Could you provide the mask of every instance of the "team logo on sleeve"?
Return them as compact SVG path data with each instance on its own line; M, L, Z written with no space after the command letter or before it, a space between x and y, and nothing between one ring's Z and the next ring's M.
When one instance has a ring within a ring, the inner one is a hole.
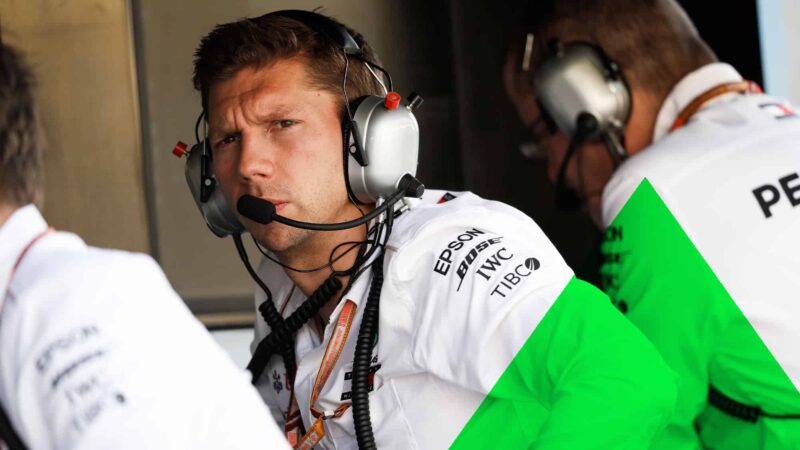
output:
M541 267L540 261L533 257L528 257L522 263L518 264L506 272L491 291L490 296L498 296L504 298L535 271ZM481 272L476 272L488 280L492 278Z
M450 272L451 268L455 263L455 257L464 247L471 246L470 250L457 266L456 273L459 279L459 283L457 289L458 292L469 270L480 254L490 247L500 243L504 237L501 236L489 237L486 232L474 228L461 233L441 251L434 265L433 271L445 277Z
M459 279L456 291L460 291L464 281L474 269L473 275L495 284L490 295L494 296L505 297L535 271L539 269L541 265L540 261L533 257L528 257L521 261L513 252L503 245L503 236L491 234L473 227L465 231L455 237L445 248L440 251L434 264L433 271L446 277L454 266L455 275ZM459 259L464 249L470 249Z
M476 228L465 230L465 231L454 238L444 249L440 251L433 268L434 272L443 276L447 276L454 262L455 257L466 245L474 245L474 241L479 241L487 237L485 232Z

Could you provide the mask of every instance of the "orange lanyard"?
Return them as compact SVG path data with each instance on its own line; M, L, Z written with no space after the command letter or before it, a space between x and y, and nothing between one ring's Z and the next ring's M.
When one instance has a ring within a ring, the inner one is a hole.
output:
M35 236L31 241L27 244L19 255L15 263L10 272L6 289L6 291L3 296L0 300L0 312L2 309L3 303L9 292L12 281L17 270L21 264L24 258L31 248L41 239L55 230L49 228Z
M308 432L297 442L296 433L293 437L287 434L290 444L297 450L309 450L316 446L325 435L324 420L341 417L352 404L351 402L342 403L334 411L322 411L315 406L322 390L330 376L344 348L357 308L354 302L347 300L341 312L335 329L331 336L318 371L311 395L310 404L311 413L317 419ZM288 412L292 411L291 404ZM296 403L293 398L291 402Z
M710 100L721 95L729 93L737 93L741 94L750 93L754 93L759 94L763 92L757 84L751 81L745 80L741 81L725 83L718 85L706 91L698 96L681 111L671 127L670 131L674 131L684 126L697 111Z

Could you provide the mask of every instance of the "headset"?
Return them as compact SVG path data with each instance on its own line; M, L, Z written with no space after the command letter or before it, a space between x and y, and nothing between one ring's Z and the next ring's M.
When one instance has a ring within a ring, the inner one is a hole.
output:
M376 203L381 199L395 199L397 191L403 190L410 197L421 197L425 187L415 179L419 148L419 127L413 112L422 102L422 97L412 93L404 102L397 93L387 91L385 97L365 96L350 102L343 82L343 94L346 102L345 115L342 120L344 169L344 177L349 197L362 204ZM178 144L173 152L178 156L188 153L185 169L185 176L193 198L210 230L219 237L241 234L246 230L237 218L217 187L211 161L212 155L208 145L206 116L202 112L196 124L196 133L202 121L203 140L197 135L197 143L186 153L185 145ZM386 74L391 88L391 80L387 72L376 64L363 58L362 51L356 41L344 27L324 16L310 11L286 10L266 14L254 20L269 16L287 17L299 21L335 44L345 56L345 77L350 58L362 61L381 85L386 86L374 73L373 68ZM294 226L316 224L286 220L275 214L275 220ZM357 226L348 223L347 227L339 228L332 224L321 229L335 230ZM378 212L383 212L393 205L385 201ZM249 218L248 213L254 208L239 213ZM261 207L270 208L264 200Z
M239 214L258 223L266 224L275 221L293 227L318 231L331 231L352 228L377 219L375 226L367 232L366 242L372 239L370 248L361 250L352 268L342 271L334 271L296 311L284 319L274 305L271 293L250 264L240 236L245 230L216 186L208 143L205 112L201 113L195 126L197 144L188 152L185 174L193 198L210 230L219 237L232 236L241 260L255 282L265 292L267 299L257 308L272 330L257 346L247 367L254 383L258 381L272 355L281 353L289 379L294 379L296 368L293 335L343 287L338 277L349 275L351 282L367 268L366 264L377 254L371 265L373 276L357 339L353 362L352 394L353 420L359 449L375 449L375 443L369 409L369 369L372 356L372 344L377 340L380 294L383 282L383 249L390 234L395 212L392 207L405 197L421 197L425 188L415 177L418 160L419 128L413 112L422 102L422 97L412 93L405 103L394 91L389 73L373 62L365 59L361 48L345 27L322 15L310 11L285 10L266 14L253 20L276 16L294 19L324 37L341 50L344 60L342 91L345 102L345 114L342 121L344 181L352 203L375 204L375 210L349 222L325 224L303 222L277 215L273 203L246 194L238 199L236 207ZM351 58L361 61L384 89L385 97L365 96L350 102L347 95L347 72ZM173 151L178 157L186 154L186 144L179 143ZM374 70L382 71L389 84L388 90ZM202 122L204 132L202 141L197 133Z
M604 140L615 164L619 164L628 157L624 142L625 127L631 114L631 90L617 63L606 54L600 46L580 41L565 43L553 39L548 45L547 55L535 71L532 80L532 85L543 119L552 133L559 129L569 136L571 141L559 170L557 189L562 204L569 207L580 203L576 194L567 188L564 179L568 163L582 143L591 140ZM522 68L528 68L533 46L533 35L529 33Z

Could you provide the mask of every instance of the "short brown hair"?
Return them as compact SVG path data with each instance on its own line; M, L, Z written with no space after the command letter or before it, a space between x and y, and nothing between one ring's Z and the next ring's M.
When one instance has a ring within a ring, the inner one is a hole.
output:
M43 169L43 137L34 97L34 78L30 70L16 51L5 44L0 44L0 203L22 206L40 199L42 189Z
M696 29L682 8L673 0L537 0L527 11L521 28L525 32L533 32L535 37L534 66L546 53L546 46L554 39L565 41L586 41L598 45L613 59L618 63L630 84L637 88L648 91L658 100L663 101L677 82L690 72L704 65L716 61L715 55L699 35Z
M193 80L195 89L201 92L203 109L207 111L209 90L214 83L230 78L240 70L247 67L258 68L268 66L278 61L296 57L304 58L313 85L342 97L341 109L344 113L344 99L342 93L345 59L341 50L332 40L293 18L267 14L256 18L250 18L216 26L201 42L195 54ZM347 95L350 100L366 95L382 93L382 88L363 63L350 56L347 77ZM328 18L348 30L362 50L362 59L380 65L377 56L360 34L333 19Z

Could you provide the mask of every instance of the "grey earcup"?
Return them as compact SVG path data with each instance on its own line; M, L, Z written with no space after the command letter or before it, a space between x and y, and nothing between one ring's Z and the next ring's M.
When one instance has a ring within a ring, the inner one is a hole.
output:
M221 190L218 186L212 189L206 202L201 201L201 163L203 142L194 145L188 153L185 168L185 176L193 198L205 221L211 231L219 237L243 233L245 229L235 216L225 200ZM210 163L207 170L211 172L207 176L214 177Z
M359 100L353 116L356 126L350 130L350 143L347 147L346 164L348 190L361 203L374 203L380 198L387 198L398 189L398 183L405 174L416 175L419 146L419 126L410 108L403 102L391 110L384 105L384 97L369 96ZM353 134L358 132L365 158L357 158Z
M575 42L565 44L555 43L550 56L535 70L533 84L534 90L538 101L558 128L572 137L575 133L577 118L583 113L589 113L597 119L598 125L594 133L587 138L595 138L612 132L618 135L623 130L631 111L631 97L629 88L617 65L605 55L599 47L584 42Z

